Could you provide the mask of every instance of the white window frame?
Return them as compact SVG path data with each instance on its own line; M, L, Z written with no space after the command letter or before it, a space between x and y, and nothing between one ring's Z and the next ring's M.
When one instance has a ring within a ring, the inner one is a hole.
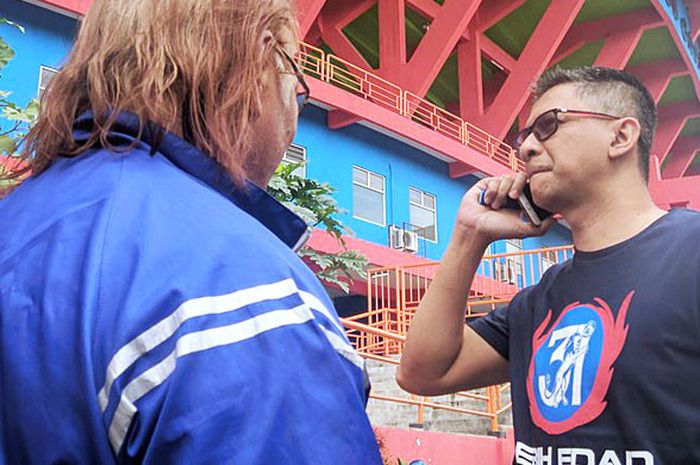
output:
M541 254L541 274L544 274L548 269L557 264L558 255L556 251L547 250Z
M40 99L43 91L47 89L48 83L42 87L42 77L44 74L44 70L52 72L52 78L59 71L58 69L42 65L41 64L40 69L37 91L36 97Z
M435 239L429 239L425 237L419 233L419 237L428 242L434 243L438 243L438 227L437 204L437 196L433 194L424 191L415 187L409 186L409 216L410 214L410 205L432 212L434 220ZM411 200L411 191L414 191L420 194L420 203L416 203ZM425 197L427 196L432 197L434 206L435 207L431 208L425 205Z
M512 271L512 276L510 272L508 282L519 287L520 280L524 281L524 265L522 256L508 256L506 259L506 266L508 266L509 271ZM522 239L508 239L505 241L506 253L511 253L524 250L523 249ZM508 250L510 249L516 249L514 250Z
M290 150L301 157L301 160L304 164L299 168L300 174L297 171L297 175L301 177L306 178L306 171L307 151L305 147L297 144L291 144L287 150L285 150L282 160L282 163L286 163L290 164L299 163L299 160L293 158L289 156Z
M352 179L353 191L353 198L354 196L355 185L382 194L382 213L383 223L378 223L372 220L356 215L356 207L353 200L353 218L386 228L386 177L380 174L361 167L357 165L353 165ZM371 174L381 177L383 182L383 189L379 190L375 188L370 187L369 179ZM354 173L355 169L365 172L367 180L367 185L361 184L355 181L355 177Z

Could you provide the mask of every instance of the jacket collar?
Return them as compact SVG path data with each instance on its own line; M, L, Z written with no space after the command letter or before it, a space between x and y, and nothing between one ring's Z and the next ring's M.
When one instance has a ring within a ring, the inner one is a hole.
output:
M178 168L208 185L261 223L295 252L302 248L310 236L310 229L303 220L254 183L247 181L242 188L236 186L231 178L222 166L203 152L173 133L166 132L150 121L145 126L138 145L152 154L159 153L165 157ZM110 130L110 140L116 145L127 145L136 142L139 129L139 121L136 115L126 112L121 112ZM77 142L87 141L93 126L93 113L89 111L80 115L74 123L73 136Z

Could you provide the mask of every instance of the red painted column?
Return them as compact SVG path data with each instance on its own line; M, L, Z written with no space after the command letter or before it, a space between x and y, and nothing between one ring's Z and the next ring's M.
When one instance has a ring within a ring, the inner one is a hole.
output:
M640 29L624 31L612 34L606 41L595 62L595 66L599 66L611 68L622 69L625 67L636 47L643 33L643 29L639 28Z
M671 150L671 155L664 168L661 176L665 179L678 178L683 176L690 166L693 161L696 154L700 149L700 136L689 136L679 138L673 146Z
M359 0L356 2L333 2L328 4L323 10L317 21L324 42L333 50L334 54L354 65L371 71L371 67L344 34L341 30L354 19L368 9L373 6L375 0Z
M299 35L302 39L306 36L327 0L296 0L297 15L299 26Z
M468 121L475 116L482 115L484 110L483 85L481 59L481 34L474 34L474 38L469 41L461 41L457 48L459 87L459 112L462 118Z
M380 66L381 73L387 75L395 74L400 68L406 64L406 60L405 5L404 0L378 0L379 42Z
M401 75L384 75L385 79L392 80L407 89L421 96L427 92L457 44L479 6L482 0L463 0L457 1L451 0L446 2L440 9L439 15L434 19L429 29L419 44L408 64L401 69Z

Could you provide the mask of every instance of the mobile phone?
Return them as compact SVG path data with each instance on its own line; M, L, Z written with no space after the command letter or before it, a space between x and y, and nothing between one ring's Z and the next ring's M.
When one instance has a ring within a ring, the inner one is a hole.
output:
M508 196L502 208L520 210L524 211L531 223L536 226L540 226L545 219L552 215L552 213L536 205L533 200L529 184L526 184L518 199L514 200L509 197ZM485 190L482 190L479 200L480 204L485 205L484 198Z

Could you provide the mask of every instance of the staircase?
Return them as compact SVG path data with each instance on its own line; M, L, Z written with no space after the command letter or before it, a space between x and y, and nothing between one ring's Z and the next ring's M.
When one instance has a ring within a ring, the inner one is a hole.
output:
M373 425L403 428L414 427L441 432L484 435L491 434L491 418L482 417L440 409L424 407L423 424L418 425L418 406L408 405L382 400L370 399L367 410L368 414ZM411 395L400 388L395 381L396 365L371 360L367 360L367 366L372 386L372 394L407 399L411 399ZM473 399L452 394L427 399L428 401L443 404L448 406L479 411L486 411L486 402L481 400ZM512 427L512 422L510 410L499 415L500 431ZM505 389L502 394L502 400L503 406L510 401L510 389ZM486 395L486 389L472 391L472 393Z

